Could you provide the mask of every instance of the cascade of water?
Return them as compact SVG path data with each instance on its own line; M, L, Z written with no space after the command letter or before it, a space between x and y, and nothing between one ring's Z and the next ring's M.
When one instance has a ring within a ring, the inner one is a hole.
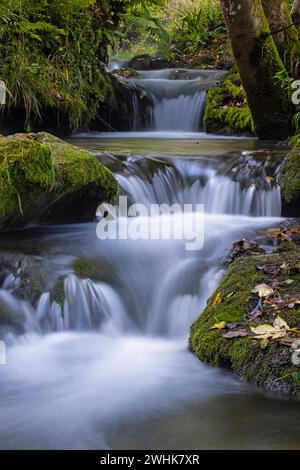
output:
M46 333L65 330L104 331L116 334L123 334L127 331L141 331L153 334L175 335L176 330L179 336L186 332L201 304L202 290L199 284L192 286L192 279L207 279L209 272L214 278L217 273L215 262L211 268L205 262L212 255L218 259L224 254L225 234L220 245L221 254L215 250L213 255L210 248L217 243L220 231L224 231L228 240L233 238L232 232L236 233L235 239L239 239L239 227L249 227L261 223L254 220L259 217L279 217L281 204L280 189L269 180L265 182L266 188L257 188L252 184L245 188L238 182L218 173L217 168L198 162L189 162L179 159L168 165L159 165L151 176L138 175L136 158L128 158L126 163L127 173L117 175L118 181L124 193L128 194L133 202L143 204L150 209L150 204L180 204L204 204L206 216L206 230L209 236L201 253L202 263L193 257L186 257L183 253L184 241L170 240L165 244L159 241L143 242L133 247L129 242L122 246L127 255L126 262L120 244L115 244L113 253L109 245L107 263L114 266L114 273L124 290L105 282L94 282L89 279L80 279L71 274L65 279L64 288L65 301L63 307L51 301L49 293L43 293L35 309L28 304L15 298L9 291L16 288L21 280L11 275L7 276L0 291L0 306L13 320L12 329L17 332L25 332ZM140 255L146 262L147 272L153 273L153 286L146 275L145 286L141 284L143 278L140 274L141 266L132 262ZM143 221L144 226L153 226L157 224L165 227L172 222L163 218L158 219L150 217ZM183 214L172 221L180 228L192 214ZM159 281L156 285L157 268L157 259L164 262L165 268L160 268ZM130 259L131 264L128 270L124 270L124 266ZM130 293L131 301L124 297L124 291ZM149 254L147 260L144 252Z
M280 217L281 213L281 194L279 186L273 185L269 181L267 189L257 188L252 185L248 188L243 188L240 183L232 180L229 177L217 174L217 170L205 167L202 168L202 172L196 178L192 179L178 169L171 167L167 167L162 170L160 168L150 181L141 180L140 176L134 175L126 176L122 175L118 175L118 182L125 192L128 193L133 201L141 203L148 207L152 204L204 204L206 213L215 214L240 214L245 216L266 217Z
M213 71L201 70L203 71L166 69L164 70L147 72L140 72L140 78L136 79L127 79L128 84L132 84L139 89L147 93L152 99L151 119L147 121L147 130L174 131L186 131L193 132L198 131L201 127L203 114L205 110L206 90L215 85L225 72L221 71ZM140 107L133 96L133 109L135 116L135 123L134 130L140 130Z
M201 125L201 120L205 110L206 94L203 90L193 95L180 95L174 98L170 98L154 99L153 114L153 130L171 131L185 131L194 132L198 131Z
M97 240L95 224L66 227L45 227L41 235L43 248L48 254L63 257L71 251L75 259L82 258L93 266L93 279L84 279L68 273L58 297L65 299L60 305L54 301L50 292L44 292L35 306L20 300L13 293L20 283L20 277L7 276L0 290L0 336L7 344L7 365L1 369L0 438L3 448L52 448L89 448L110 447L109 436L112 428L117 428L123 418L127 429L137 417L157 417L185 405L203 401L206 410L210 408L205 402L219 393L228 392L229 380L218 372L201 364L187 351L187 337L189 329L218 285L223 274L220 264L233 242L242 238L253 238L259 230L272 226L276 219L249 216L277 216L280 210L279 190L271 186L259 189L251 185L245 190L238 182L218 173L212 163L190 162L188 156L163 166L161 160L154 171L145 164L139 173L135 157L129 158L118 179L123 191L129 194L133 201L148 206L152 203L204 203L206 211L204 227L204 245L202 250L191 252L185 251L185 240ZM143 225L159 224L165 227L172 222L162 216L140 218ZM183 226L192 217L189 213L180 215L174 219L176 226ZM233 393L246 385L232 379L230 389Z

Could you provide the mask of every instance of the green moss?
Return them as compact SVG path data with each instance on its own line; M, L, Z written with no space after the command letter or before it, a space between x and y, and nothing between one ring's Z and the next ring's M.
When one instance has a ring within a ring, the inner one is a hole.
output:
M92 185L95 191L95 196L98 197L98 203L104 200L107 202L114 202L118 193L118 186L116 181L112 174L104 165L100 163L94 155L79 148L66 143L58 138L46 133L40 133L34 138L43 145L46 144L50 146L55 169L56 181L56 187L59 194L64 193L80 194L85 192L88 187L92 192Z
M0 213L2 218L9 217L17 212L22 214L28 204L45 192L50 190L55 180L54 166L52 160L50 148L46 145L37 143L28 136L23 135L21 136L13 136L9 138L0 138Z
M230 79L226 78L228 79L224 81L224 87L226 88L228 92L234 99L244 101L245 99L245 93L241 86L236 83L233 83Z
M241 104L245 102L246 97L244 91L239 84L236 74L232 75L224 81L222 86L209 90L207 94L207 104L204 119L205 127L207 132L228 135L252 135L254 134L252 117L248 106Z
M290 203L298 198L300 194L300 153L299 149L294 149L288 156L281 167L281 173L280 184L283 196L286 201Z
M100 279L103 272L103 267L102 263L98 260L94 260L83 258L79 258L81 259L76 259L73 266L75 274L79 277L82 278L88 278L96 280Z
M225 366L230 368L245 379L259 385L276 390L298 392L300 388L300 369L293 365L290 359L291 355L289 349L276 342L271 342L261 345L259 341L248 338L223 339L224 330L210 330L214 324L222 322L229 323L244 322L246 314L253 309L257 299L251 292L257 284L273 282L269 276L256 269L256 265L271 266L281 266L284 261L291 265L291 273L281 273L274 280L282 282L291 276L294 280L293 284L285 286L284 293L291 296L299 291L300 276L298 268L300 261L300 248L293 244L293 250L278 254L262 255L237 259L230 267L227 274L220 286L209 301L207 307L191 328L190 347L200 360L213 366ZM292 327L300 327L300 310L284 308L278 313ZM264 315L262 322L271 324L274 320L274 312ZM281 365L275 360L283 354L288 356L288 362ZM222 302L216 306L215 298L217 294L221 294Z
M118 193L118 185L112 173L103 165L99 162L95 156L46 133L18 135L0 139L0 227L9 228L26 223L39 221L56 222L76 222L92 220L98 204L103 201L114 202Z

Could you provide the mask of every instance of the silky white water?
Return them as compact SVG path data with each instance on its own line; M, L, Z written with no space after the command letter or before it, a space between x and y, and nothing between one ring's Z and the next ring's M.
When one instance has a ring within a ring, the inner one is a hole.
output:
M164 131L197 132L202 128L202 119L205 111L206 95L206 91L215 85L223 77L226 72L220 71L177 69L166 69L155 71L142 71L138 72L139 78L125 80L128 86L133 86L135 90L139 90L147 94L152 104L148 108L148 115L146 129L139 128L141 109L143 106L138 100L136 92L132 92L132 104L134 115L133 131L139 131L143 130L160 132Z
M202 251L190 252L185 251L185 240L97 240L95 223L70 227L45 227L26 242L33 246L41 244L48 257L64 259L71 255L99 265L99 279L80 278L66 268L64 283L65 300L62 305L53 302L51 292L43 293L37 305L33 306L16 298L10 291L19 280L9 275L0 291L0 309L13 321L0 331L7 345L7 366L0 366L1 413L0 430L0 448L11 449L81 448L96 449L113 447L120 444L142 422L150 423L154 420L166 420L175 413L183 413L192 406L201 406L213 399L218 400L229 394L239 397L250 392L248 386L224 372L206 367L189 353L187 346L189 328L204 307L208 298L216 288L223 275L222 262L233 242L243 237L253 238L262 230L275 224L280 214L278 209L279 195L277 188L266 187L256 195L246 191L228 178L218 175L213 167L204 167L201 160L188 163L183 159L177 159L173 165L155 169L154 174L146 176L138 172L134 164L135 159L129 157L117 177L124 194L128 194L132 202L140 202L148 206L152 203L205 203L207 210L204 220L205 242ZM149 225L170 223L170 218L142 218L139 223ZM170 445L181 447L184 431L178 429L177 442L171 441ZM193 215L185 214L176 218L176 224L183 224ZM204 436L199 435L199 448ZM164 444L156 440L157 447ZM219 196L214 198L214 189Z

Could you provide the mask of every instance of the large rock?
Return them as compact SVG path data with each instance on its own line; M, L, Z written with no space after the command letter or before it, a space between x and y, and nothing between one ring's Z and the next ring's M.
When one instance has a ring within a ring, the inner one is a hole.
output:
M36 134L18 134L7 137L0 137L0 229L9 229L36 222L66 223L73 223L89 221L93 219L98 203L103 201L112 202L115 198L118 192L117 182L111 172L98 161L95 156L46 133Z
M138 81L135 82L111 75L111 83L113 91L113 98L111 103L106 103L100 107L97 116L91 124L89 129L97 131L125 131L140 130L147 127L151 118L151 112L153 104L151 96L138 86Z
M300 314L299 305L300 259L299 236L297 230L295 235L287 229L282 228L274 231L273 235L278 242L282 240L276 252L270 254L248 253L233 261L223 281L208 303L207 307L192 327L190 338L190 348L200 360L213 366L220 366L229 368L245 379L270 391L286 393L300 393L300 366L296 364L293 347L295 340L300 340ZM283 319L290 329L285 330L283 323L281 333L267 337L255 336L251 329L256 327L271 328L277 315ZM255 288L264 285L265 292L255 293ZM299 365L300 363L300 345L299 347Z
M150 55L146 54L143 54L135 56L128 63L129 68L142 71L143 70L157 70L165 68L170 68L171 66L170 62L164 57L151 57Z

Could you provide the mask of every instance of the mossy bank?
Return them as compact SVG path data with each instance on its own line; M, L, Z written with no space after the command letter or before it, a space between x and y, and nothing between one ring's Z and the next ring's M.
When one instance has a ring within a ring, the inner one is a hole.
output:
M241 135L254 136L254 127L252 117L249 108L246 103L246 95L242 87L238 74L232 73L227 76L218 86L208 91L207 96L207 104L204 119L204 124L206 132L210 133L226 135Z
M280 184L285 205L290 208L291 213L298 216L300 215L300 207L299 203L300 195L300 133L293 138L293 148L286 158L281 167ZM290 215L289 213L286 215Z
M191 328L190 341L190 348L200 360L213 366L220 366L229 368L244 379L273 392L290 393L300 393L300 366L295 365L292 360L292 344L299 334L290 332L281 332L281 339L265 338L259 339L253 334L251 329L261 325L273 325L275 319L281 317L288 325L290 330L298 331L300 324L300 313L298 299L300 292L300 250L298 245L291 241L284 241L278 250L271 254L255 254L240 257L233 262L220 286L208 302L207 307ZM273 295L268 298L260 298L258 294L253 292L257 286L264 284L272 289Z
M103 201L114 202L118 192L118 185L112 173L91 154L46 133L37 134L18 134L7 137L0 137L0 229L8 229L18 227L26 224L39 222L60 223L69 223L89 221L93 219L98 204Z

